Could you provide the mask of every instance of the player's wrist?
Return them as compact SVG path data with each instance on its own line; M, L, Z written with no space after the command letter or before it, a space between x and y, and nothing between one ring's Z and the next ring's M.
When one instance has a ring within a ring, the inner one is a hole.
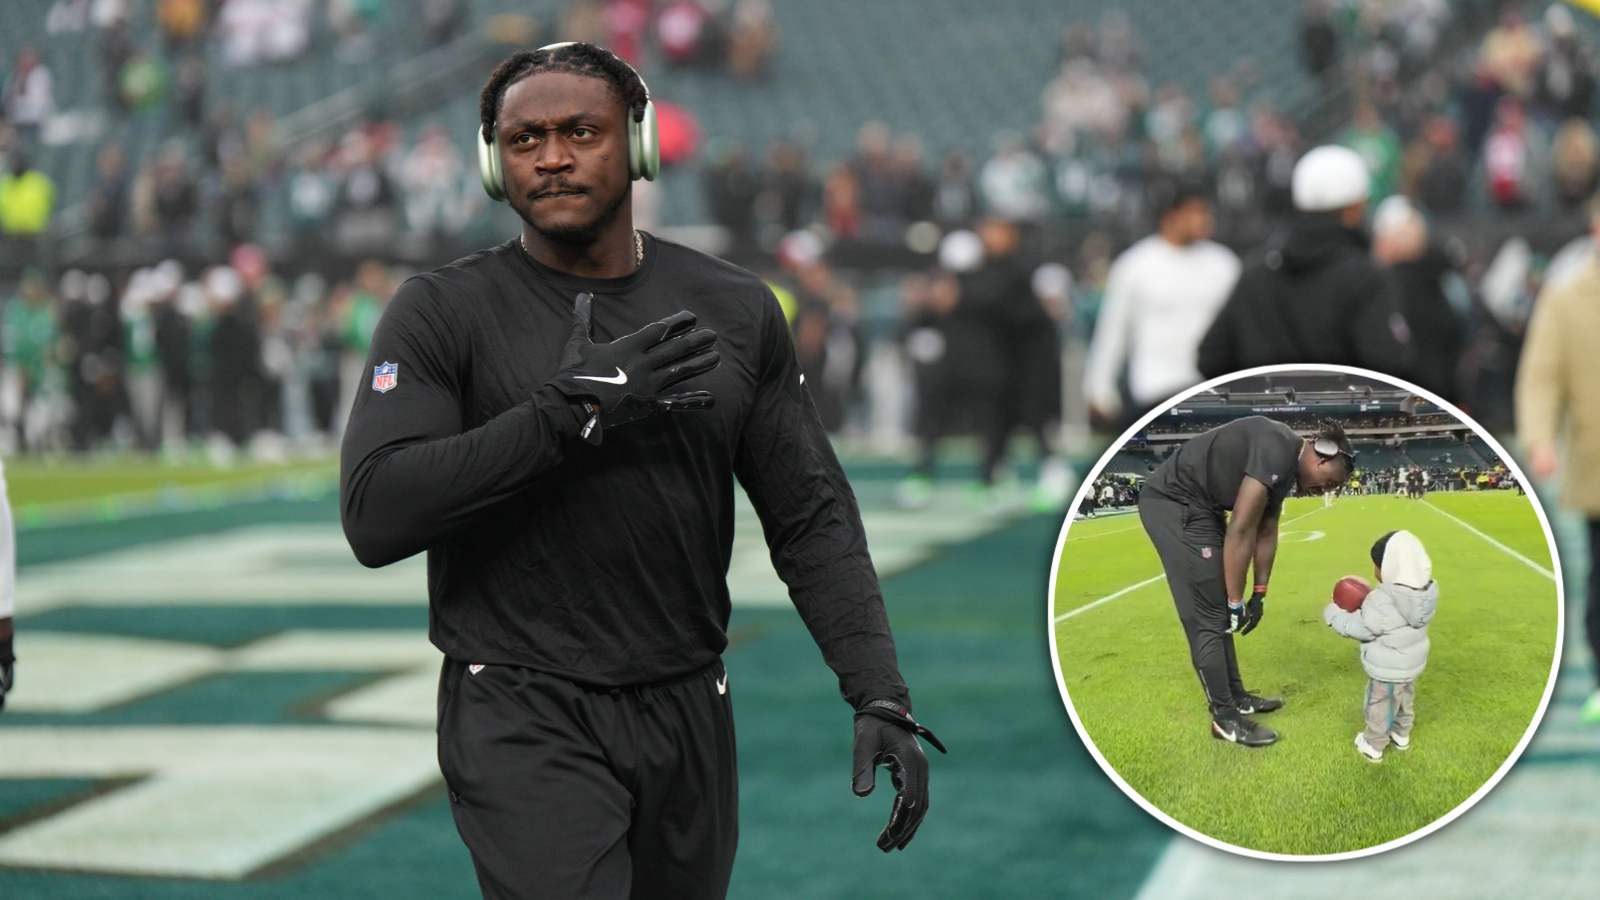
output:
M948 752L943 744L929 729L914 718L908 705L893 700L883 699L874 699L866 702L855 711L856 719L866 718L875 719L891 723L927 741L942 753Z
M553 430L562 438L582 438L585 427L599 414L599 406L590 398L569 396L552 383L546 383L533 393L534 407L540 411Z

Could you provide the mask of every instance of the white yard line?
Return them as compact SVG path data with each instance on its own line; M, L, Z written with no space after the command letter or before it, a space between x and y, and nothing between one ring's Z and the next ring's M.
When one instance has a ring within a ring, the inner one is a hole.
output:
M1066 543L1097 538L1129 531L1142 527L1139 524L1126 527L1096 532L1075 536L1069 535L1066 539Z
M1535 571L1552 581L1556 580L1555 574L1550 570L1538 564L1531 559L1457 517L1436 506L1432 502L1424 500L1423 504L1460 525L1467 530L1480 537L1501 551L1523 563Z
M1057 624L1077 615L1153 583L1164 579L1164 573L1152 577L1121 589L1113 593L1059 615L1054 619Z
M1087 611L1151 584L1164 578L1164 572L1136 583L1125 587L1082 606L1071 609L1055 617L1054 622L1058 624ZM1280 523L1280 531L1283 526L1304 518L1330 507L1318 507L1310 511Z

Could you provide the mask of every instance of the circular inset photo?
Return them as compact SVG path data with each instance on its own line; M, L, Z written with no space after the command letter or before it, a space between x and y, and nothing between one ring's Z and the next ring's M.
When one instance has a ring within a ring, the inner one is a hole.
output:
M1451 405L1405 382L1370 371L1338 366L1276 366L1236 373L1186 392L1143 418L1104 455L1084 482L1060 535L1052 572L1049 623L1058 684L1075 728L1107 774L1140 805L1179 831L1218 848L1267 859L1322 860L1368 856L1422 837L1464 812L1498 782L1527 745L1547 706L1557 673L1562 631L1561 578L1547 519L1513 460L1492 437Z

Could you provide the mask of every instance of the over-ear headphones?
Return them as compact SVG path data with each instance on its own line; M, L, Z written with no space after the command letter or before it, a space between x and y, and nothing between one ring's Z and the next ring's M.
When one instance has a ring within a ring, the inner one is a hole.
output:
M646 101L641 115L627 115L629 175L632 179L652 181L658 176L660 169L659 143L655 108L649 97L649 88L631 65L617 57L639 80L646 93ZM506 199L500 153L493 135L485 135L480 125L475 143L477 147L481 181L486 192L493 200L502 202ZM557 49L576 43L569 41L551 44L538 48L538 52Z
M1311 445L1313 450L1319 457L1327 459L1339 456L1344 456L1352 466L1355 454L1353 449L1348 446L1348 442L1339 440L1333 437L1325 435L1319 435L1312 440ZM1335 420L1326 419L1319 425L1337 427Z
M1320 457L1327 458L1346 454L1332 438L1322 437L1314 440L1312 445L1314 450Z

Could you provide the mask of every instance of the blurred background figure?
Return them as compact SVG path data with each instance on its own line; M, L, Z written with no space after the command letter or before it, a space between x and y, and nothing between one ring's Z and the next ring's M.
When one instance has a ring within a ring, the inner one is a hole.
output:
M366 365L371 339L393 288L383 264L370 259L361 263L353 283L340 290L331 305L340 348L338 411L347 411L353 402L355 394L370 378ZM342 433L344 416L338 415L336 433Z
M1593 365L1594 343L1600 327L1600 258L1593 257L1579 270L1544 288L1531 318L1516 385L1517 434L1533 476L1544 481L1560 476L1562 504L1586 517L1589 555L1584 626L1592 658L1600 660L1600 476L1600 368ZM1600 688L1598 684L1580 712L1585 722L1600 723ZM1589 202L1590 240L1600 241L1600 194Z
M35 408L50 387L55 372L58 336L54 303L43 272L35 267L23 272L17 294L7 301L0 327L0 353L4 360L4 369L0 373L0 413L6 433L1 444L7 455L37 450L41 438L36 427L29 429L29 423L38 421Z
M1234 287L1241 265L1232 251L1211 241L1214 227L1210 198L1194 183L1170 182L1157 186L1158 229L1123 252L1112 265L1101 301L1082 383L1093 422L1118 434L1157 404L1201 380L1195 355L1200 342Z
M1024 252L1018 223L992 215L979 222L978 233L983 252L983 263L962 281L962 297L978 317L977 324L989 332L989 344L997 352L997 391L985 402L984 449L980 480L991 488L999 477L1012 435L1019 429L1031 436L1039 461L1053 461L1056 444L1049 431L1059 423L1061 375L1058 322L1065 310L1035 292L1034 274L1039 264Z
M0 106L20 148L29 151L38 146L42 130L55 110L54 87L51 71L32 46L24 46L17 52L15 64L7 78L0 96Z
M1419 212L1403 196L1394 195L1379 204L1373 218L1373 256L1391 277L1401 313L1412 336L1411 376L1414 382L1453 402L1460 399L1457 371L1462 354L1466 297L1457 272L1445 249L1430 241L1427 223Z
M1292 183L1294 203L1300 217L1269 247L1262 261L1246 269L1199 347L1199 369L1206 378L1260 365L1291 362L1347 363L1405 376L1412 372L1408 350L1412 338L1392 290L1368 255L1369 239L1364 229L1372 175L1364 158L1346 147L1330 145L1313 149L1295 165Z
M21 257L34 256L44 249L41 243L50 225L55 205L55 186L49 176L35 168L26 152L19 150L12 152L7 171L0 173L0 244L9 244L13 253Z

